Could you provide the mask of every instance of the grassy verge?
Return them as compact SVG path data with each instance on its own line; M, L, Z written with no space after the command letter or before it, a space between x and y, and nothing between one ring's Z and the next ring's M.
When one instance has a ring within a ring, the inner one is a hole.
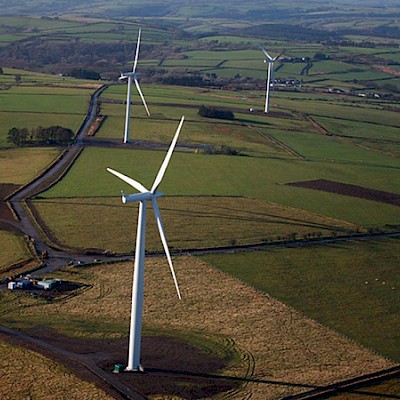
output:
M0 363L2 374L2 383L0 387L0 396L5 399L14 400L25 398L45 398L70 399L93 398L105 400L112 398L93 384L80 379L63 366L33 351L14 345L9 344L1 340L0 343L0 350L2 355ZM16 379L19 381L16 386Z

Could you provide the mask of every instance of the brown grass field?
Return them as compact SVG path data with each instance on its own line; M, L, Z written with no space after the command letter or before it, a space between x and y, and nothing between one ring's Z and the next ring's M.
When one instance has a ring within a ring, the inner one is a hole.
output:
M78 378L61 365L37 353L27 349L7 343L0 339L0 351L1 355L0 364L0 395L1 399L6 400L36 399L57 400L83 399L92 400L109 400L114 399L98 388L93 384L82 380Z
M312 387L329 384L391 367L394 363L307 318L293 309L223 273L216 270L194 257L182 256L174 259L183 299L178 301L166 261L161 258L147 258L145 278L144 329L153 336L164 336L166 331L172 336L191 338L205 337L206 341L212 338L223 346L233 348L235 354L228 363L221 363L218 370L197 366L196 373L213 374L210 379L221 389L214 399L276 399L306 390ZM41 325L41 331L57 329L57 342L62 343L62 335L74 335L76 343L89 338L110 342L119 341L126 336L130 317L131 282L133 269L132 263L117 264L83 268L68 267L58 276L92 284L91 288L72 298L48 304L30 299L23 300L19 295L12 313L12 324L18 321L26 328ZM207 398L211 383L199 388L199 377L192 374L194 366L190 364L190 354L185 346L171 346L168 340L160 339L155 346L152 340L142 350L142 362L148 373L140 376L121 373L118 378L154 399ZM122 346L118 358L109 359L105 366L109 369L113 362L126 362L126 346ZM9 317L3 314L6 324ZM197 385L191 392L195 380ZM108 331L103 326L111 327Z
M18 148L16 149L12 149L0 150L0 183L9 183L22 185L30 181L35 177L55 159L60 152L57 148Z

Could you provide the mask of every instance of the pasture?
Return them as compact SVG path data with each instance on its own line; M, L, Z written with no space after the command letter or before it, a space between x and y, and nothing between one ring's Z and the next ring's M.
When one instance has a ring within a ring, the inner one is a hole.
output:
M400 87L395 66L385 66L399 60L399 52L387 45L390 39L354 35L356 31L394 26L383 19L337 21L335 9L302 20L311 28L352 29L350 40L376 42L375 46L365 47L286 42L262 33L257 39L245 35L259 24L254 21L219 18L213 5L177 7L171 16L163 1L148 9L165 14L158 28L152 19L127 17L122 20L76 18L73 8L62 18L0 17L0 45L34 37L66 43L71 40L94 43L135 42L138 27L144 25L140 70L211 74L234 83L236 78L248 86L265 84L266 70L259 42L273 55L283 52L286 57L309 57L314 63L304 76L305 63L277 63L276 78L297 78L306 90L282 87L271 93L272 109L268 116L247 111L264 107L264 89L253 91L174 87L143 83L142 87L153 116L146 118L142 105L135 101L132 111L132 140L150 142L163 151L87 147L65 178L31 202L53 241L67 247L133 253L137 206L123 206L118 195L121 188L127 193L133 190L104 171L110 166L150 186L181 115L187 116L184 128L161 189L171 196L160 200L168 241L175 254L184 249L242 245L336 236L377 230L386 231L400 227L399 207L358 198L286 185L298 181L326 179L399 194L398 164L400 123L395 103L382 97L368 98L330 94L326 91L337 87L355 94L375 90L388 93L386 86ZM148 261L146 276L145 331L147 339L153 335L176 336L206 354L224 360L213 373L248 379L251 383L231 389L232 398L282 397L304 389L300 385L321 385L392 365L375 351L399 363L398 327L398 238L330 245L202 257L203 261L185 256L176 259L178 275L186 300L177 305L164 260L153 258ZM88 286L73 297L51 303L14 293L0 293L1 323L26 329L42 328L73 339L126 340L129 314L131 263L81 269L67 268L57 273L60 278L75 279ZM0 77L0 147L7 147L6 134L10 128L61 125L76 132L85 115L90 95L98 83L8 69ZM57 387L72 398L68 388L71 382L90 398L103 398L50 361L27 353L16 348L14 364L8 359L12 349L1 344L7 368L7 385L12 379L10 368L21 370L23 363L40 372L37 385L24 376L19 396L41 396L42 368L51 370L51 382L66 381ZM0 149L0 183L21 185L34 177L60 153L55 149ZM107 118L93 139L122 139L126 85L112 85L102 96L101 112ZM1 231L0 236L4 266L29 257L23 238ZM210 120L199 117L196 112L201 104L234 109L235 121ZM143 14L142 4L99 4L92 16L115 17L122 10ZM149 215L147 251L158 253L161 249L153 218ZM150 394L168 397L177 386L184 393L194 387L175 378L168 381L164 392ZM204 155L206 146L229 147L242 156ZM166 55L155 47L167 45L181 49ZM174 347L172 361L181 367L184 353L176 354ZM321 61L312 60L318 51L333 59ZM236 12L247 16L249 4L240 4ZM387 387L380 389L387 395L399 395ZM147 354L150 366L155 356ZM294 17L288 14L288 27ZM307 4L310 10L319 5Z
M390 192L399 193L398 170L392 167L349 162L343 163L332 161L302 160L271 158L243 157L181 153L177 152L173 158L167 174L160 189L170 195L191 195L242 196L272 202L347 221L358 225L383 227L387 224L394 224L399 222L399 207L376 203L346 196L342 196L288 186L284 183L317 179L337 181ZM106 196L118 194L121 189L128 193L133 189L117 180L105 171L108 166L134 177L145 185L150 186L164 156L164 152L98 148L87 148L65 178L58 184L40 196L47 198L63 197Z
M80 379L66 368L60 364L31 350L16 345L12 345L3 340L0 340L0 350L2 355L0 363L2 374L2 384L0 387L0 395L3 399L16 400L24 398L41 398L62 400L73 399L82 399L82 395L86 399L93 399L110 400L113 398L97 387L93 384ZM16 373L18 373L18 384L16 384Z
M35 177L53 161L60 153L59 149L53 148L15 148L11 149L0 149L0 184L6 184L23 185L30 181Z
M365 231L360 226L309 212L259 200L234 196L226 197L212 196L173 196L160 199L159 206L163 216L164 224L168 227L167 236L170 248L177 250L211 248L226 246L259 244L274 241L300 239L325 236L342 235L350 232ZM64 246L75 248L86 248L105 249L120 253L132 253L134 246L134 234L136 230L137 206L123 206L120 197L77 197L69 198L38 199L33 202L34 209L39 213L46 226L52 241ZM150 210L146 240L146 249L150 252L161 252L162 248L158 232Z
M29 260L32 256L26 242L25 238L20 235L16 235L15 233L0 230L0 240L1 244L0 261L0 279L5 275L10 273L8 269L9 266L15 264L19 263L23 261Z
M301 248L273 249L248 253L201 256L202 259L223 271L291 306L308 316L366 346L398 362L400 361L400 352L398 347L399 335L400 281L397 271L400 240L395 238L364 241L354 241L322 246L314 246Z
M86 114L91 95L96 85L69 79L64 80L60 77L35 73L26 73L22 71L6 69L6 74L0 76L0 83L4 82L7 85L12 85L0 91L0 147L7 147L11 145L7 140L7 133L12 127L32 129L41 126L47 127L53 125L59 125L77 132ZM17 75L21 76L21 83L17 86L12 80Z
M183 297L182 301L177 300L169 271L163 259L153 258L147 260L145 279L144 322L145 329L144 344L156 332L194 344L209 357L224 357L225 363L212 370L220 378L216 381L211 378L206 387L199 387L197 390L210 390L210 383L218 386L220 391L235 389L228 392L231 399L238 399L250 395L254 398L273 399L303 391L310 386L323 385L362 374L390 367L393 363L313 321L289 307L192 257L180 257L174 260ZM52 337L51 331L56 329L59 345L71 342L71 337L75 339L75 345L89 343L86 339L91 339L92 351L107 350L98 339L110 342L126 337L129 321L130 285L125 284L131 280L132 263L125 263L83 268L68 267L57 273L58 277L90 285L87 289L61 301L49 302L16 293L2 293L2 312L6 308L8 312L0 314L1 321L4 325L29 329L41 323L41 335ZM133 384L148 395L166 399L172 394L187 398L184 393L200 384L201 380L175 374L163 376L160 384L160 376L149 368L169 364L169 370L192 371L183 356L188 345L170 348L158 343L157 357L144 347L142 354L142 364L150 369L144 377L136 376L133 383L128 376L123 381ZM228 385L229 378L243 378L246 382L234 386ZM209 373L214 365L195 370L201 373ZM123 363L127 353L124 348L117 355ZM228 382L221 381L221 376L228 377ZM204 337L206 341L198 342L199 336ZM204 397L208 397L206 393L201 391Z

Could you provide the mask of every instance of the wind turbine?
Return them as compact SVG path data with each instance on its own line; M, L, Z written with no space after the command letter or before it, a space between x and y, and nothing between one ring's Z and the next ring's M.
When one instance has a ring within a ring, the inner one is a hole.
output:
M143 104L146 110L148 116L151 116L148 108L137 78L138 78L136 71L138 59L140 43L141 33L141 29L139 29L138 37L135 56L132 72L121 73L119 80L123 80L128 79L127 88L126 110L125 125L124 138L123 143L128 143L129 141L130 120L131 92L132 81L134 81L138 92L141 98Z
M268 72L266 86L266 92L265 109L265 113L269 113L269 103L270 91L270 87L274 85L274 63L282 54L282 53L275 57L271 57L268 53L264 48L260 46L264 54L267 58L264 59L264 63L268 63Z
M145 258L145 242L146 214L147 202L151 200L160 236L172 275L179 300L181 296L177 280L172 263L170 252L167 244L160 212L156 200L159 197L163 196L163 193L157 191L167 168L176 144L181 129L184 121L184 117L182 117L164 160L152 186L150 191L140 183L108 167L107 171L113 174L140 192L135 194L127 195L122 194L122 201L124 204L130 202L139 201L139 210L137 231L133 281L130 332L128 362L125 371L143 371L140 362L140 352L143 304L144 270Z

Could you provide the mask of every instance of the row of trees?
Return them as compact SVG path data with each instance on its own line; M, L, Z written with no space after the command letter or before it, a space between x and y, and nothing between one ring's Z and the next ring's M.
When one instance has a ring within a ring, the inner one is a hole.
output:
M27 128L18 128L14 127L9 130L7 137L7 141L17 146L36 145L65 145L71 143L74 137L73 130L59 126L52 126L45 128L40 126L30 130Z

